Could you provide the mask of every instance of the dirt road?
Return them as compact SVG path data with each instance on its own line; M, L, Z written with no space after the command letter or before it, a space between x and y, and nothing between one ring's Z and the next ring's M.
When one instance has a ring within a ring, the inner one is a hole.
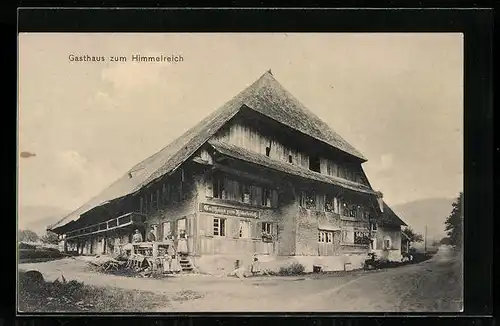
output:
M334 311L341 312L346 311L369 312L456 312L462 310L462 272L461 261L448 247L443 247L432 259L421 263L387 270L381 273L366 274L340 287L328 289L321 291L319 286L317 294L302 296L301 301L288 306L291 311Z
M189 312L235 312L306 311L310 312L319 311L343 312L360 311L368 312L457 311L461 310L461 267L460 262L449 249L442 248L432 259L421 263L392 269L366 272L360 271L341 276L321 275L310 275L303 277L257 277L240 280L235 278L194 275L163 279L152 279L121 277L101 274L85 271L84 262L73 260L32 264L20 264L21 269L37 269L49 280L53 280L63 273L66 279L74 279L98 286L111 286L126 289L136 289L177 295L188 292L196 295L196 299L180 301L166 305L155 310L169 312L176 311Z

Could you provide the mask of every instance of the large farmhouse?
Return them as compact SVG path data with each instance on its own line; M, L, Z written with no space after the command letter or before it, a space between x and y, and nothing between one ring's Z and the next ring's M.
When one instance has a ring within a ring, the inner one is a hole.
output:
M391 215L388 220L383 218L390 209L384 204L381 194L373 190L362 168L366 158L305 107L277 82L269 70L242 92L157 153L136 165L122 177L77 210L48 228L61 236L65 250L72 250L82 254L96 254L117 252L126 243L131 242L133 230L139 229L143 234L153 226L156 231L156 239L163 239L169 234L176 238L182 229L186 233L189 255L196 266L206 259L233 260L255 255L274 257L352 257L365 257L370 249L394 250L396 256L401 257L401 226L405 223ZM376 227L378 219L397 231L388 233L392 239L390 243L376 235L383 226Z

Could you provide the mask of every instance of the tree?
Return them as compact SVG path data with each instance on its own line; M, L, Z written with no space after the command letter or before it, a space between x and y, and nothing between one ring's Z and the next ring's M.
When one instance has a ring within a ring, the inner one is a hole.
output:
M415 232L412 228L408 226L408 227L405 228L403 232L407 235L409 240L408 240L410 244L417 242L421 242L423 241L423 237L422 234L418 233Z
M462 244L463 224L463 192L460 192L456 200L452 205L452 210L445 222L445 230L449 239L450 244L454 246L459 248Z
M48 244L58 244L59 242L58 235L55 233L49 231L48 230L44 236L42 236L41 241Z
M445 245L449 245L451 244L450 240L451 239L447 237L444 237L440 240L440 244Z
M35 242L39 241L39 236L34 232L30 230L19 230L18 233L18 241L27 242Z

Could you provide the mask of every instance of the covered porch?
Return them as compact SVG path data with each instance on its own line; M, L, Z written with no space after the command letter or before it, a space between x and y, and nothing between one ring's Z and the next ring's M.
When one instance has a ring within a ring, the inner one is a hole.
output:
M120 247L127 243L130 243L133 231L137 228L144 236L145 230L145 225L146 215L135 212L130 212L103 222L91 224L77 229L66 232L64 236L64 247L65 251L71 251L80 254L90 254L117 253L120 251Z

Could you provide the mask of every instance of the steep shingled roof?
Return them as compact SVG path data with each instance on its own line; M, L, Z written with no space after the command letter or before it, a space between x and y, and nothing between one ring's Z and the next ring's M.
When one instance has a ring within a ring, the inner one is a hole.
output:
M382 225L401 226L407 226L407 225L404 221L400 219L396 213L384 202L383 201L383 206L384 210L382 215L380 219L380 221Z
M310 179L329 184L333 184L341 187L347 189L374 195L376 194L370 187L354 182L336 177L323 174L309 170L300 166L276 160L268 157L234 145L213 140L209 140L208 143L218 152L233 158L266 167L274 170L304 178Z
M269 70L256 81L222 106L179 137L160 151L131 168L127 173L79 208L49 228L53 230L79 218L79 216L95 207L105 204L110 201L136 192L152 181L164 175L174 171L227 122L238 113L241 108L245 106L276 121L314 138L355 157L365 163L366 158L303 105L277 82Z

